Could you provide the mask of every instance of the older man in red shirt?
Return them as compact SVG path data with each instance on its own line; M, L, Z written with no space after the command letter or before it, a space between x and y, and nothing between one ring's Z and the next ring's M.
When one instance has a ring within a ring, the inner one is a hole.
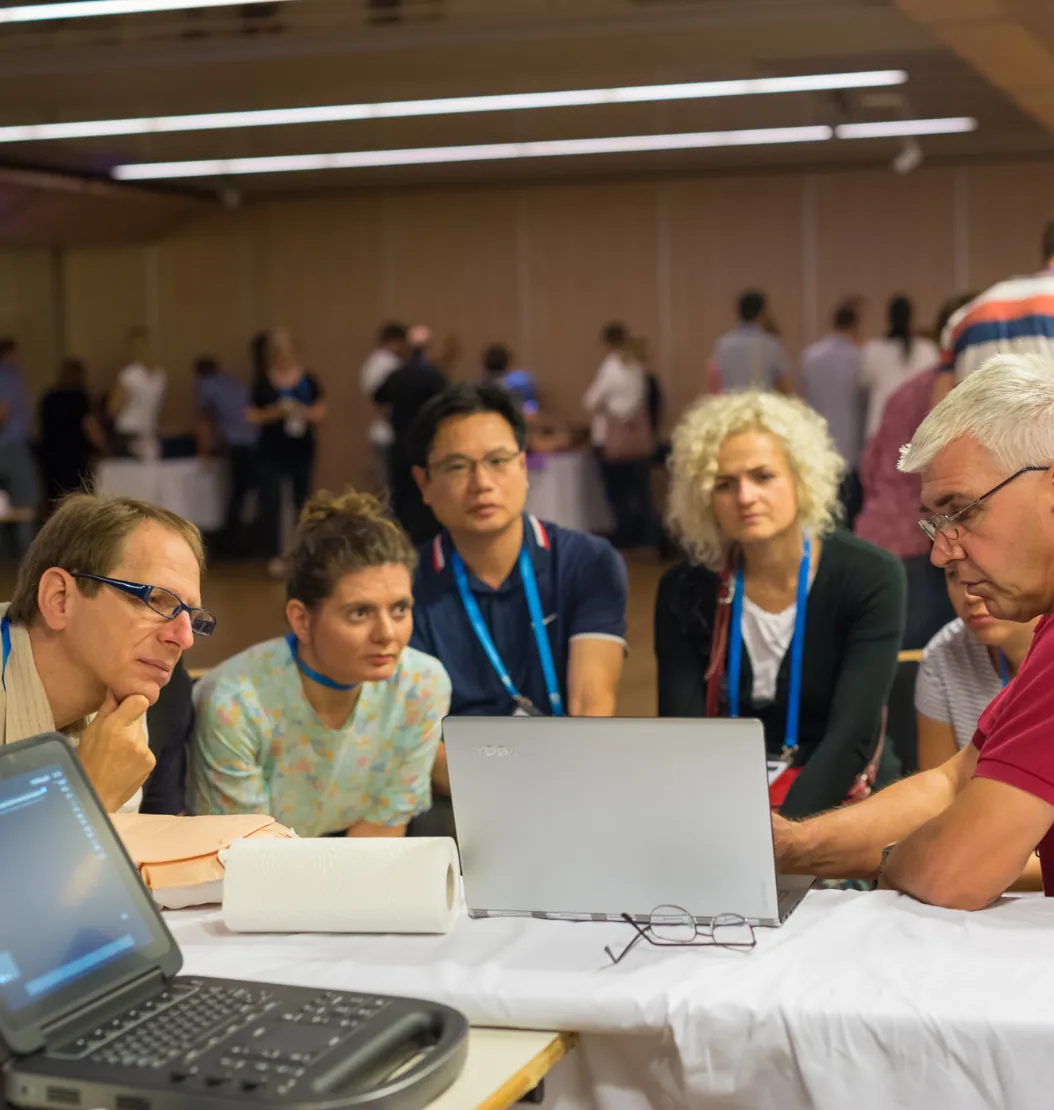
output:
M1054 743L1049 736L1054 715L1054 536L1054 364L1020 356L999 356L966 380L928 415L903 453L901 471L922 474L922 530L933 540L932 561L938 566L956 565L959 580L999 619L1025 621L1041 615L1031 650L1016 677L985 711L973 741L942 766L900 782L863 803L795 824L773 817L779 869L830 877L878 877L880 883L932 904L959 909L979 909L996 899L1019 877L1038 846L1046 892L1054 895Z

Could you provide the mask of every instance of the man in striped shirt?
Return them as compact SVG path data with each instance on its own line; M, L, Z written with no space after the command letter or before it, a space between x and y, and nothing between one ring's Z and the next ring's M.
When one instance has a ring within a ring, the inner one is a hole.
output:
M951 318L941 337L941 364L934 390L933 403L937 403L968 376L996 354L1037 355L1050 360L1054 354L1054 221L1050 221L1044 230L1041 245L1044 268L1035 274L1010 278L996 284L976 298Z

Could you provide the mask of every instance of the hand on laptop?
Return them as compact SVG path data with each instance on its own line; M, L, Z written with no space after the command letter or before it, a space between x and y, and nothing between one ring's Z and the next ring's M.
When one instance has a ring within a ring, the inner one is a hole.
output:
M78 756L107 813L117 812L143 784L155 765L155 757L149 748L143 724L149 702L143 695L131 694L119 702L112 691L108 691L103 705L92 722L84 731L78 749Z

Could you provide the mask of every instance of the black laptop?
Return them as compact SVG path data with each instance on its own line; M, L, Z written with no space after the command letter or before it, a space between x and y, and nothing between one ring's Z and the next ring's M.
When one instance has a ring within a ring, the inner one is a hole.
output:
M467 1021L455 1010L425 1002L341 991L180 976L181 954L66 740L51 734L0 748L0 1050L3 1056L1 1100L12 1107L99 1110L221 1110L252 1107L394 1110L420 1110L450 1085L462 1070L467 1052Z

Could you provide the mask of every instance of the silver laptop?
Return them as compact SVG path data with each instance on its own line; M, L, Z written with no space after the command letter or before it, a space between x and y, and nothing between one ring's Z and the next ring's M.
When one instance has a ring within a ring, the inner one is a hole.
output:
M644 919L658 906L679 906L702 922L733 913L759 925L780 925L808 892L812 878L776 876L768 794L768 773L762 725L751 720L545 718L541 717L448 717L443 723L467 903L472 916L522 915L567 918L620 919L625 913Z

